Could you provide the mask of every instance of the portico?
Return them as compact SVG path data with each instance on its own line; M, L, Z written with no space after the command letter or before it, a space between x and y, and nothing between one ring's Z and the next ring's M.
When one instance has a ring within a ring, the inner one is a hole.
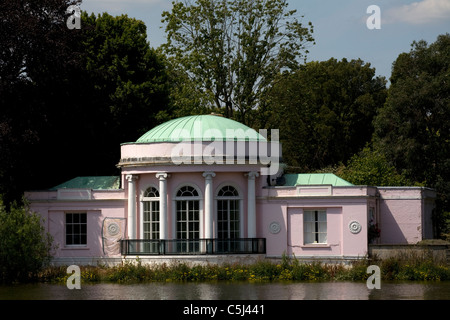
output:
M153 243L139 246L140 254L158 254L176 251L194 252L199 251L206 253L231 250L248 252L252 239L257 239L256 182L262 167L267 167L267 163L259 163L255 153L250 158L250 152L256 153L258 140L267 143L265 138L252 129L231 120L215 116L200 116L177 119L152 129L134 143L128 143L121 145L122 155L119 165L126 185L128 197L127 213L128 221L126 239L128 244ZM179 246L177 250L168 249L175 244ZM137 248L122 248L129 251L137 251ZM236 130L229 139L231 127ZM190 158L195 161L180 164ZM222 145L227 145L228 149L223 149ZM228 159L225 163L219 159ZM203 156L206 151L209 157Z
M255 178L260 175L255 171L241 172L199 171L197 167L192 173L168 171L149 173L142 170L129 174L124 175L127 185L128 202L127 209L128 224L126 238L134 247L125 250L142 254L166 254L173 251L180 252L174 249L168 250L167 246L177 243L197 242L202 244L196 246L191 244L179 247L184 248L189 252L195 249L205 253L229 250L239 251L240 247L244 252L252 251L253 244L251 239L257 239L256 232L256 199ZM151 243L154 245L140 245L138 250L137 243Z

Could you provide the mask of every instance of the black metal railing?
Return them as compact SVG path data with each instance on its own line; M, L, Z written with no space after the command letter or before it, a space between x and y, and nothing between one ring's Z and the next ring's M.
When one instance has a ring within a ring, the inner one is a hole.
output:
M266 254L266 238L239 238L237 239L184 239L162 240L145 240L129 239L120 241L121 254L124 255L205 255L228 254Z

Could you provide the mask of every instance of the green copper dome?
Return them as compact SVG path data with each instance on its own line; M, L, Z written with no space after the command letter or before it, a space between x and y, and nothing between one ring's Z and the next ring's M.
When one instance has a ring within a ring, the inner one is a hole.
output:
M135 143L173 142L188 141L266 141L265 138L253 129L236 121L221 116L213 115L194 115L173 119L155 127L140 137Z

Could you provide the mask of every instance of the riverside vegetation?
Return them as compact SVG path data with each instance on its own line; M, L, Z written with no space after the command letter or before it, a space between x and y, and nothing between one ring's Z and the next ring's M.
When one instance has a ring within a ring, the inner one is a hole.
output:
M85 283L106 282L124 283L145 282L187 282L210 281L242 281L259 282L282 281L365 281L371 275L367 273L367 267L372 264L378 265L381 270L382 280L450 281L450 269L447 265L436 262L429 258L411 255L410 257L394 257L382 260L360 260L349 265L324 263L320 262L306 263L301 262L296 258L289 258L285 256L278 262L263 260L251 265L239 264L232 264L216 265L212 264L202 265L193 265L183 262L179 262L168 264L142 264L140 260L123 262L119 265L111 267L101 266L81 266L81 281ZM45 269L39 274L38 280L44 282L65 283L71 274L67 274L67 267L61 266L53 266Z

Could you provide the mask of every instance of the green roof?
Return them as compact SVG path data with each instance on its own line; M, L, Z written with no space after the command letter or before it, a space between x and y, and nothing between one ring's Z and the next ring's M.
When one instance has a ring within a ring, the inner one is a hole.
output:
M286 181L285 186L310 185L321 185L344 186L354 186L351 183L331 173L309 173L307 174L285 174L284 176Z
M173 119L155 127L140 137L135 143L169 142L190 141L225 141L229 140L236 141L265 141L266 139L256 131L241 123L218 115L194 115ZM232 133L232 137L226 135Z
M120 176L89 176L87 177L77 177L61 184L50 189L50 190L65 189L91 189L95 190L110 189L119 189L120 185Z

